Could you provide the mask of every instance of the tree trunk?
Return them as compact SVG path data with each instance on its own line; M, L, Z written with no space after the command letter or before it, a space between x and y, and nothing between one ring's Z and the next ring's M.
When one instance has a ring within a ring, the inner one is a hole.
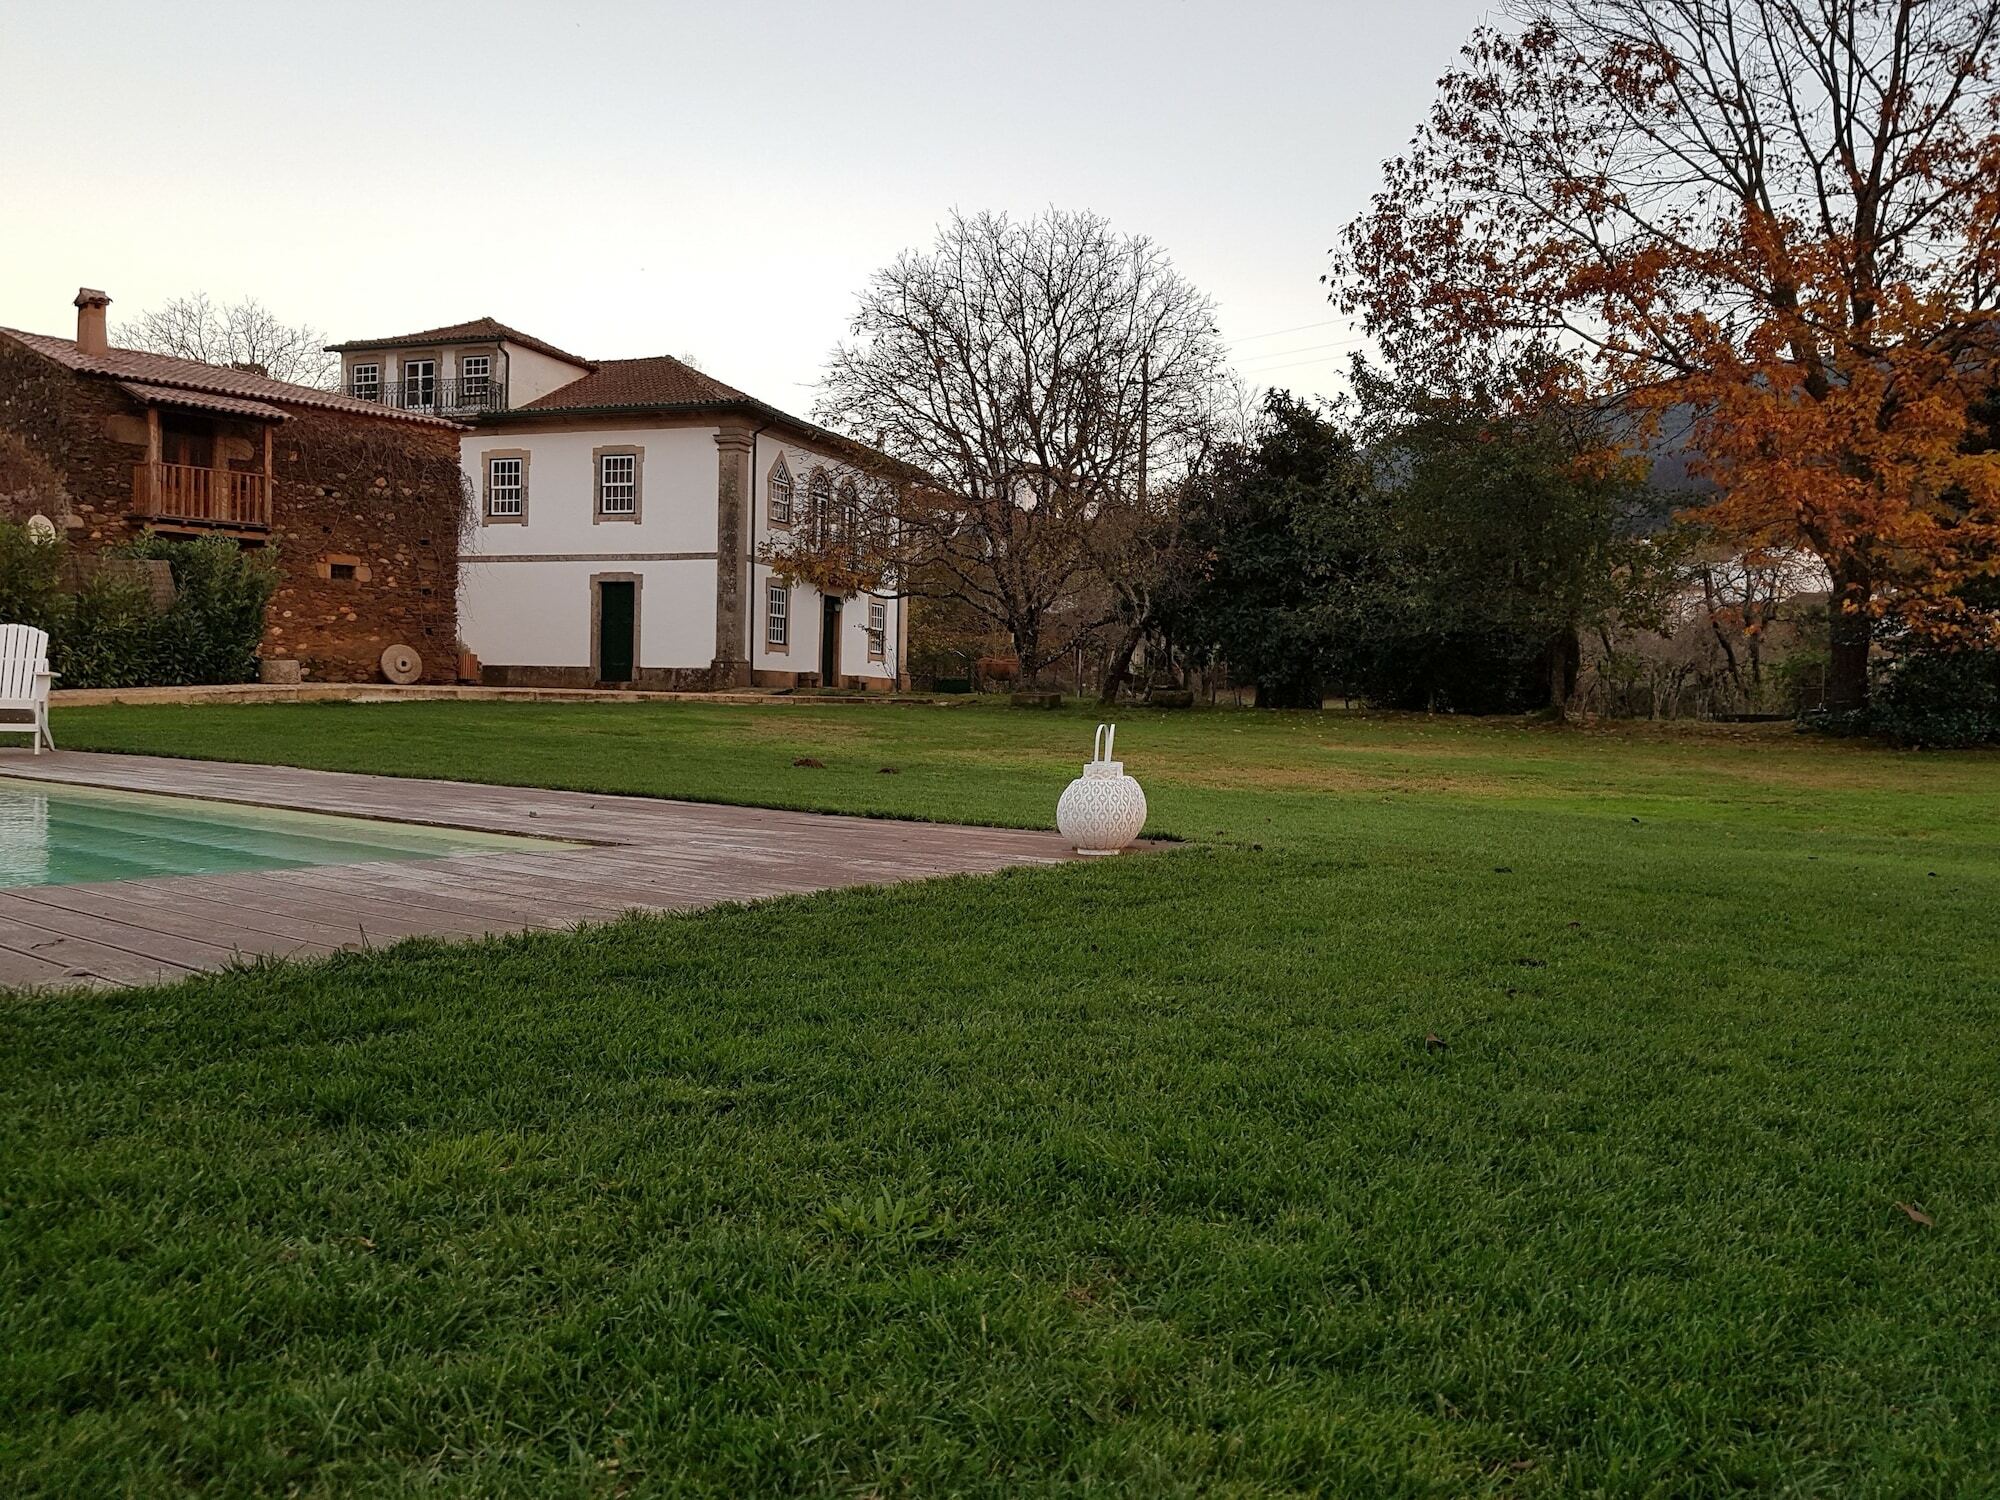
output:
M1829 636L1829 662L1825 708L1834 713L1865 712L1869 697L1869 653L1874 625L1866 607L1872 595L1872 582L1836 571L1828 608Z
M1132 659L1143 634L1142 625L1135 623L1128 628L1108 662L1100 693L1100 702L1107 705L1115 703L1119 690L1129 673Z
M1564 628L1552 636L1545 649L1549 698L1548 707L1558 718L1566 716L1566 707L1575 692L1580 667L1581 649L1578 634L1574 628Z
M1045 664L1040 659L1039 629L1033 625L1017 625L1009 629L1018 665L1016 690L1030 690L1039 686L1039 680Z

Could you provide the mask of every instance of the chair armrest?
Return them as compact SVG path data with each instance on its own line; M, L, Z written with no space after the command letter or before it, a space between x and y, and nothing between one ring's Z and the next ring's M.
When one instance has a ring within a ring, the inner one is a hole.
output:
M37 672L37 680L52 680L58 678L61 674L45 668Z

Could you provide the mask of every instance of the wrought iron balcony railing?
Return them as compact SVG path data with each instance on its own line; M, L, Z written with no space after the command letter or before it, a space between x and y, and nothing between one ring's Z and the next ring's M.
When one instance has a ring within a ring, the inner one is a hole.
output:
M507 407L505 382L489 379L410 378L386 381L348 381L337 387L340 392L351 397L378 402L394 407L450 415L502 410Z

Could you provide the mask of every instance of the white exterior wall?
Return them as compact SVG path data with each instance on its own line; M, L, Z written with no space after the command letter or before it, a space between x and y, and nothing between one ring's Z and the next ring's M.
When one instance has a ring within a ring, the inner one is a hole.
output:
M712 560L671 562L604 560L600 561L492 562L465 565L461 573L460 629L467 646L488 665L585 669L593 663L593 577L607 573L637 576L638 669L707 669L714 657L714 565Z
M492 377L505 382L508 406L519 406L583 377L588 371L508 341L488 342L451 346L350 352L343 355L343 382L351 382L356 364L378 364L384 383L400 380L403 361L407 358L432 359L436 364L435 376L442 382L459 379L462 355L483 354L493 358Z
M510 666L588 668L592 661L592 578L606 573L637 576L638 588L638 669L707 668L715 657L716 508L717 452L714 427L631 428L522 433L503 428L470 432L461 439L461 460L474 489L481 518L461 560L460 630L467 646L486 663ZM612 446L640 448L638 520L595 519L595 448ZM485 454L498 449L529 453L525 523L485 520Z
M806 519L810 478L814 467L826 467L837 498L840 480L852 472L847 466L806 444L767 429L755 440L752 457L752 488L754 499L751 554L755 558L774 537L782 542L788 533L769 524L769 480L782 454L792 477L794 517L798 524ZM821 662L822 596L808 584L794 583L790 592L791 624L789 648L780 652L768 646L765 616L767 589L772 580L772 568L760 562L753 567L751 662L757 671L817 673ZM885 654L880 658L868 657L868 595L842 602L840 675L893 681L901 669L898 649L901 599L886 599Z
M466 646L490 666L587 669L592 663L592 578L607 573L638 578L638 669L707 669L716 655L718 427L709 426L601 427L535 432L499 427L470 432L461 439L461 457L482 518L461 560L460 630ZM817 674L821 663L822 599L813 587L795 583L790 592L790 647L778 652L766 643L766 597L773 570L754 559L774 533L768 521L769 475L781 452L794 475L795 513L803 519L812 467L828 467L836 489L844 471L837 463L767 428L756 437L750 457L752 502L745 565L750 588L745 650L754 671ZM901 600L885 600L885 654L869 657L868 596L844 601L841 618L840 675L892 683L900 669ZM638 521L595 520L595 449L616 446L642 449ZM485 520L485 455L498 450L528 453L526 522Z
M576 366L508 341L502 345L505 352L508 387L508 405L515 407L523 405L583 377L588 372Z

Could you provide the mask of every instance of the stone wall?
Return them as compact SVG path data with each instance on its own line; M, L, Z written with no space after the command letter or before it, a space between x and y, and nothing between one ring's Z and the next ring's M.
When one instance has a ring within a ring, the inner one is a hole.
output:
M391 645L408 645L421 655L424 682L454 682L457 672L457 571L463 491L456 432L332 413L302 410L277 430L274 451L273 539L278 549L281 580L270 607L265 656L299 659L308 680L365 682L381 680L380 656Z
M0 338L0 428L13 433L59 474L68 496L65 514L48 513L41 499L24 494L7 497L4 514L18 522L40 508L56 522L72 547L87 554L142 534L140 524L129 515L133 464L145 457L146 427L143 410L112 382L85 380L8 340Z
M381 681L380 656L389 645L408 645L423 657L423 682L453 682L457 672L457 561L464 504L456 432L417 424L294 407L290 419L275 429L271 543L277 548L281 581L270 606L263 655L299 659L309 680L364 682ZM12 433L59 474L68 497L55 519L74 554L87 557L144 533L145 521L130 514L133 466L146 458L147 426L144 408L110 381L79 376L5 339L0 339L0 430ZM224 420L225 450L237 468L261 467L261 427ZM0 497L0 513L15 521L50 508L45 492L24 488ZM154 529L169 536L202 535L202 529L161 523Z

